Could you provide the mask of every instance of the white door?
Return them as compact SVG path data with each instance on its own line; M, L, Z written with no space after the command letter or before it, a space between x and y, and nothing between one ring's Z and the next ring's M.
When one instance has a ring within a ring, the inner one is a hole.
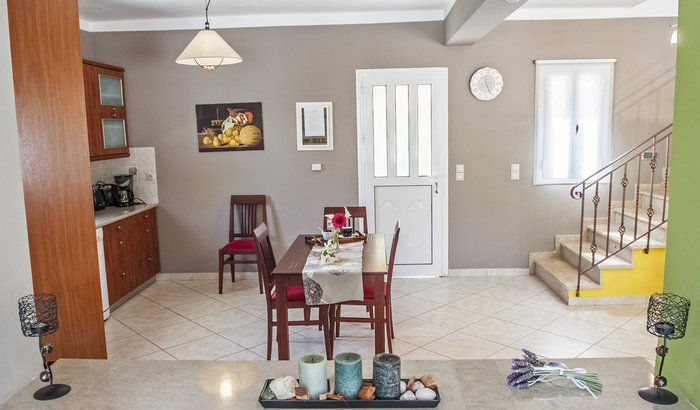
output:
M401 229L394 273L400 276L438 276L447 274L447 167L448 163L447 144L447 68L416 68L412 69L390 69L356 70L358 130L358 165L359 203L367 207L369 231L385 234L389 251L395 222L400 219Z

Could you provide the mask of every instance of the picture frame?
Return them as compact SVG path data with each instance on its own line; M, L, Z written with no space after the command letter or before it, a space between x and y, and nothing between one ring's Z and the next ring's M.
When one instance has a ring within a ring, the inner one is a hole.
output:
M237 151L264 150L262 107L262 102L247 102L243 103L213 104L195 104L196 121L197 125L196 134L198 148L199 152L214 152Z
M296 109L297 141L297 151L324 151L333 150L333 119L332 102L296 102Z

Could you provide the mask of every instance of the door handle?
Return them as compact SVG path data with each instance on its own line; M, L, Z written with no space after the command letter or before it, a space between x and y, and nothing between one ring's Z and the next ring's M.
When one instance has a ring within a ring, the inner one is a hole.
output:
M436 182L435 185L435 194L438 194L438 182Z

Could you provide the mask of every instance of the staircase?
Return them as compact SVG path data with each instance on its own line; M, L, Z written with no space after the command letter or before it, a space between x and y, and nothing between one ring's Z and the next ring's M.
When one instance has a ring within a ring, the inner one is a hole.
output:
M669 197L668 192L670 148L672 129L669 125L634 148L628 151L572 188L571 195L574 200L581 201L580 224L579 233L571 235L556 235L554 252L530 252L530 269L561 298L570 305L620 304L645 302L650 294L662 291L664 270Z

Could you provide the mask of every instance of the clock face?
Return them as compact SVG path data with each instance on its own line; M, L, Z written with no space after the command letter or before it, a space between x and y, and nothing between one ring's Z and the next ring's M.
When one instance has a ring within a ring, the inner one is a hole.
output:
M477 70L472 76L470 82L470 89L474 97L482 101L490 101L497 97L502 91L504 85L502 75L496 69L489 67L484 67Z

